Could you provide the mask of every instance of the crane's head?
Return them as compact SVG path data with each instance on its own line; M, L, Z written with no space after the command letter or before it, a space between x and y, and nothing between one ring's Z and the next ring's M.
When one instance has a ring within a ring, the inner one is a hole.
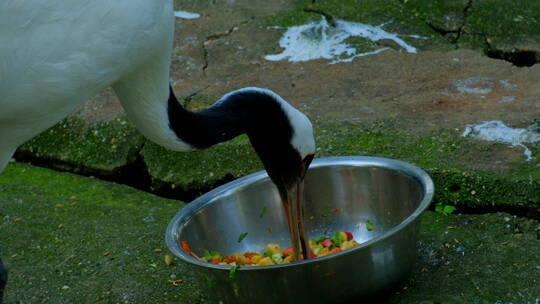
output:
M315 143L312 124L304 114L287 103L284 99L270 90L257 88L247 88L240 90L247 93L261 105L258 115L253 115L257 121L250 122L247 133L254 148L261 160L270 178L281 192L292 188L302 180L314 156L315 150Z
M267 89L248 87L227 93L213 105L195 113L191 113L183 109L176 100L171 88L171 96L175 98L169 105L169 116L171 128L181 141L199 149L205 148L217 143L229 140L242 133L247 134L255 150L262 162L269 176L281 193L292 188L302 180L315 153L315 144L312 125L309 119L302 113L293 107L278 95Z

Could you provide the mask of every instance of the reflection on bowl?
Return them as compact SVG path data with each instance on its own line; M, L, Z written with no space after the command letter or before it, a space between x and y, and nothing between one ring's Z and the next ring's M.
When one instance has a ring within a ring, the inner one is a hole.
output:
M289 246L286 221L277 190L263 170L217 188L201 196L182 209L172 220L166 232L166 241L171 251L182 262L192 267L211 303L336 303L343 302L379 291L406 278L410 272L417 255L416 245L419 225L419 215L428 207L434 192L433 184L429 176L416 166L396 160L372 157L329 157L314 160L305 178L305 224L307 238L312 239L335 230L351 231L362 245L332 255L280 265L241 267L231 280L229 273L231 267L206 263L193 258L181 249L179 242L185 240L197 254L199 248L215 250L227 255L249 251L261 252L266 244L274 242L284 247ZM377 228L369 231L365 224L370 220ZM247 236L239 243L237 238L247 232Z

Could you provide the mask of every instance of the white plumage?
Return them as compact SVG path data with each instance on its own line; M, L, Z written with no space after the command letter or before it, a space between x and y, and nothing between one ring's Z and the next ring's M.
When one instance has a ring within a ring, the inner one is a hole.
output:
M56 123L71 113L85 101L107 86L113 86L128 116L147 137L171 149L182 150L191 149L188 145L178 140L162 118L166 116L166 103L169 93L169 66L174 33L174 21L172 1L124 0L63 1L59 0L38 0L34 1L2 0L0 4L0 172L18 146ZM161 126L154 124L161 122Z
M84 102L108 86L112 86L128 116L147 138L169 149L180 151L194 150L193 142L184 140L179 136L192 132L188 125L182 125L184 130L173 130L170 123L169 82L170 60L174 38L175 21L172 1L140 0L36 0L32 1L2 0L0 4L0 172L2 171L18 146L50 127L70 114ZM289 144L302 159L315 152L311 123L302 113L292 107L276 94L268 90L263 90L265 94L271 96L274 102L280 105L284 116L290 127L275 129L291 131L255 141L270 141L263 146L278 151L290 151L280 141L272 142L276 138L288 138ZM284 154L264 153L279 167L280 157L290 157ZM242 121L234 121L235 129L247 127ZM207 129L197 137L214 136ZM270 128L261 124L245 129ZM256 106L250 106L243 110L256 112ZM190 116L177 108L178 114L185 115L176 120ZM256 88L248 88L253 92L253 99L257 99ZM213 144L219 141L215 140L201 141ZM215 127L232 127L230 124ZM294 165L301 166L299 159ZM256 122L261 119L250 119Z
M181 107L169 88L169 72L175 23L172 0L0 0L0 173L4 169L17 147L67 116L87 100L108 86L112 86L128 116L147 138L169 149L183 151L206 147L244 133L248 135L270 176L282 194L288 189L292 189L303 177L315 151L312 127L308 118L270 90L248 88L225 95L217 105L196 113L190 113ZM7 276L0 260L0 287L4 286Z

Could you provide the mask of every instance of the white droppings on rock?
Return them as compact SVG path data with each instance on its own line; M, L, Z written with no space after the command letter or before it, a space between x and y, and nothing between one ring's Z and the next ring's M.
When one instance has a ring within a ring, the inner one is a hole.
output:
M514 101L516 97L512 96L504 96L498 101L501 103L506 103Z
M200 14L196 13L193 13L185 11L175 11L174 14L175 17L183 19L196 19L200 18Z
M335 19L335 27L328 24L324 18L319 21L297 26L289 27L280 39L279 45L285 50L279 54L267 55L264 58L271 61L277 61L287 59L291 62L299 62L318 59L327 59L332 60L332 64L339 62L349 62L358 57L376 54L390 48L384 47L370 52L358 53L355 48L344 42L348 37L361 37L375 42L381 40L392 40L404 50L409 53L416 53L416 49L398 37L398 34L387 32L381 28L384 25L377 26ZM418 39L426 39L417 35L404 35L407 37Z
M462 79L456 79L452 81L452 85L462 94L477 94L481 95L484 94L488 94L492 91L492 87L493 83L488 77L476 76Z
M499 80L499 83L504 87L508 89L517 89L517 85L511 83L507 80Z
M538 123L534 123L527 128L511 128L507 126L501 121L485 121L477 124L467 125L462 135L464 137L471 137L477 139L508 144L521 147L525 149L524 153L526 157L526 161L530 161L532 158L532 152L523 144L530 143L540 142L540 134L538 131Z

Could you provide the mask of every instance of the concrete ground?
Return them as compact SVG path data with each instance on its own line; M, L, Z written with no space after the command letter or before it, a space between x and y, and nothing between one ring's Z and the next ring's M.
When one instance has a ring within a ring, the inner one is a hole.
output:
M419 165L432 176L437 190L433 205L453 205L461 215L430 212L424 214L419 261L411 278L385 301L389 303L538 303L539 270L540 166L539 155L540 79L540 15L540 5L534 1L456 0L313 1L255 0L175 1L175 9L201 14L198 19L177 19L176 36L171 75L174 91L185 106L193 110L208 106L228 91L248 85L270 88L308 115L314 123L319 156L346 155L372 155L399 159ZM205 294L179 266L163 266L163 232L168 221L183 203L149 195L139 190L186 202L218 185L262 168L245 136L198 153L173 153L145 140L129 122L112 91L107 89L81 107L75 114L20 148L14 159L65 172L59 173L15 163L0 177L0 228L0 254L13 276L6 295L6 303L69 303L91 293L84 301L112 303L148 303L149 295L158 302L199 303ZM316 46L339 28L324 25L323 19L328 24L344 21L375 25L417 50L413 53L391 38L374 41L355 36L342 41L358 53L371 52L379 53L347 59L346 55L295 62L267 60L283 51L278 43L288 28L312 22L318 24L300 35ZM67 208L86 189L93 189L86 200ZM146 229L137 237L140 219L152 215L156 221L143 222ZM77 217L93 211L90 222L80 222ZM121 219L120 214L128 216L118 224L106 218L111 215ZM80 177L71 173L96 177L107 182ZM136 187L138 191L116 185L110 181ZM184 283L176 287L169 282L180 278ZM69 222L77 229L57 228ZM132 235L119 241L117 232ZM82 230L94 232L84 236L74 232ZM488 120L491 128L479 128ZM127 255L120 247L129 246Z

